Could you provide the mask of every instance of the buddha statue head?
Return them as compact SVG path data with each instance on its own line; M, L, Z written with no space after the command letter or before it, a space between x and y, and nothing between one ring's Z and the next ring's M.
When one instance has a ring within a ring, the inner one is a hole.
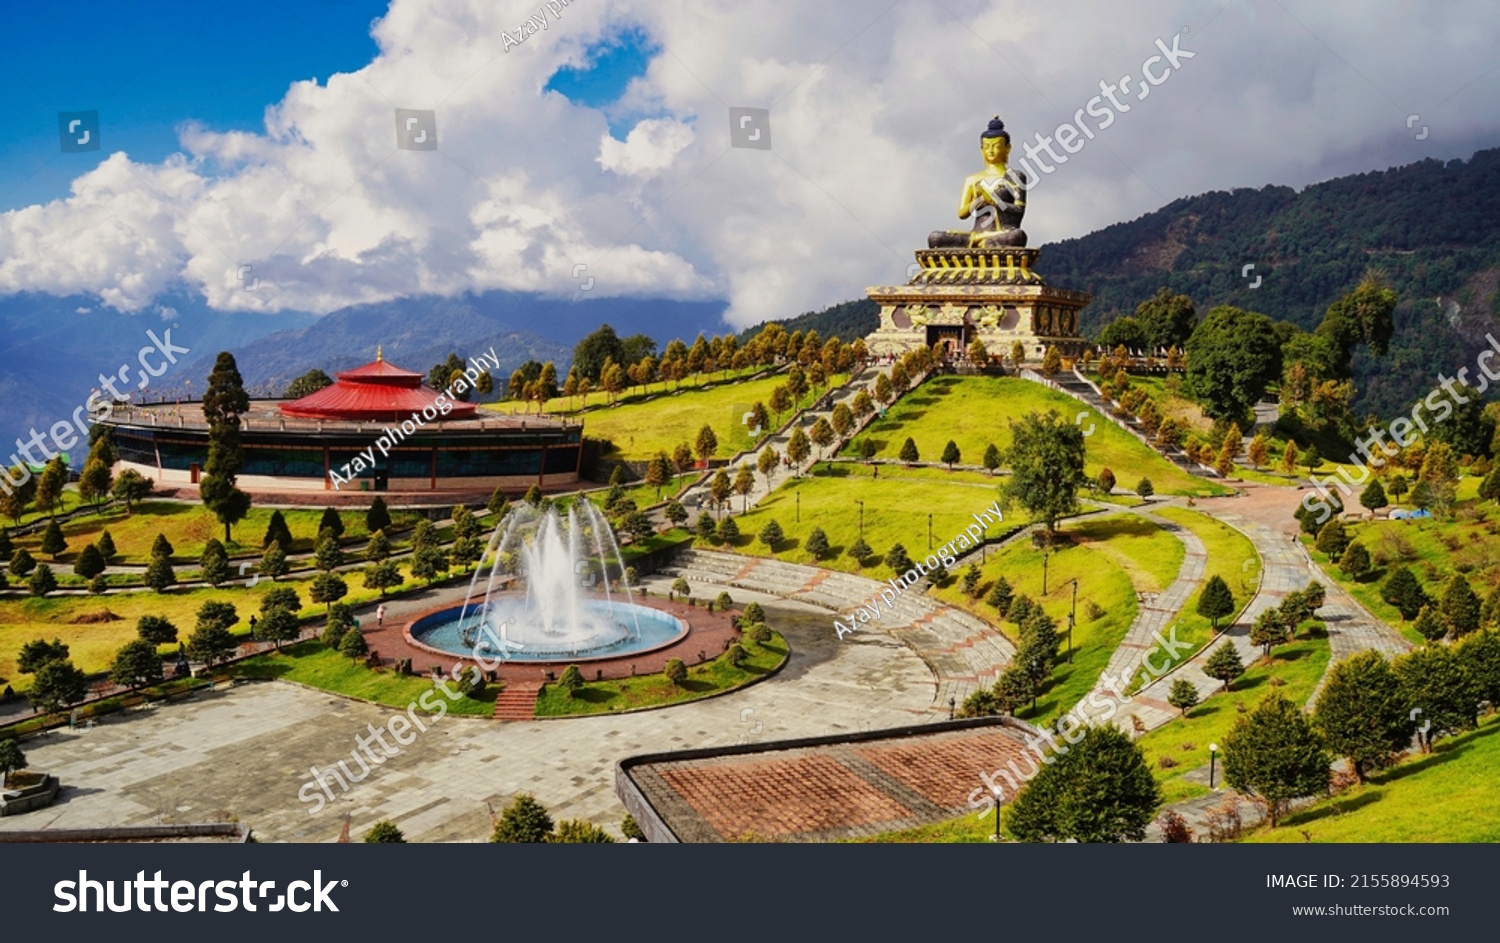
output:
M981 134L981 151L986 164L993 166L1003 166L1007 163L1011 148L1010 134L1005 130L1003 121L997 115L989 121L987 129Z

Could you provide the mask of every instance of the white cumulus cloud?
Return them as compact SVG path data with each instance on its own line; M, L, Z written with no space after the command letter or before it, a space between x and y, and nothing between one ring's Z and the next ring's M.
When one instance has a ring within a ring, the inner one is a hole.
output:
M147 165L116 151L74 181L66 198L0 213L0 292L95 293L105 306L137 312L168 288L186 284L222 310L313 310L415 294L501 289L569 295L585 265L596 297L726 298L733 323L748 324L859 296L867 285L897 283L930 229L963 226L954 215L962 176L979 168L978 137L991 113L1004 117L1020 157L1124 75L1138 77L1160 38L1194 52L1144 99L1125 95L1129 109L1057 164L1030 196L1025 226L1034 245L1076 236L1204 190L1314 181L1434 156L1451 159L1495 143L1500 111L1491 54L1500 8L1472 1L1428 9L1392 1L1253 5L1060 2L1043 8L1010 0L947 0L940 4L718 0L669 5L649 0L576 1L507 53L501 35L518 27L515 10L483 0L396 0L372 29L380 52L358 71L291 85L256 133L218 131L184 115L178 155ZM651 60L610 114L543 90L559 68L584 66L592 50L631 31L647 38ZM772 151L730 147L729 107L770 108ZM395 108L434 110L438 151L398 149ZM623 141L610 134L608 116L637 116ZM1406 122L1412 113L1431 134L1420 141Z

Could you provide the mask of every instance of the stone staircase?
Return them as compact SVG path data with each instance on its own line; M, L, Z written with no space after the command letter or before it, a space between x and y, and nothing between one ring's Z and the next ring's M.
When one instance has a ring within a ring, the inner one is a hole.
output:
M1100 396L1096 387L1078 369L1058 373L1049 384L1055 389L1073 397L1091 407L1107 420L1114 423L1170 462L1189 474L1202 478L1216 479L1220 476L1211 468L1189 461L1182 449L1173 449L1165 452L1155 446L1131 420L1121 419Z
M507 681L505 688L496 696L494 719L501 721L525 721L534 719L536 701L543 687L543 683L536 681Z

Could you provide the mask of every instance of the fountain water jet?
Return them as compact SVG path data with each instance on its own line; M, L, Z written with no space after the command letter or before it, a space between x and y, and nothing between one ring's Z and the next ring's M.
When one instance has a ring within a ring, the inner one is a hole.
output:
M541 511L526 503L513 507L495 528L484 557L493 561L481 591L482 567L476 569L462 607L419 619L410 630L415 642L458 654L525 661L552 661L582 657L607 657L653 649L678 639L687 631L682 622L663 612L635 604L628 584L621 600L610 589L609 573L620 561L620 547L605 516L587 500L579 500L569 510L565 521L551 508ZM506 590L513 576L521 579L524 591ZM590 589L600 586L602 598Z

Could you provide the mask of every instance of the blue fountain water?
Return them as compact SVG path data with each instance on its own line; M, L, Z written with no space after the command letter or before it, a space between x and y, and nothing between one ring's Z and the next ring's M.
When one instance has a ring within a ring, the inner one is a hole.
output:
M489 613L470 611L460 619L461 606L425 616L412 626L413 638L425 645L464 657L481 656L488 660L531 661L554 661L577 658L604 658L652 650L674 641L683 634L685 627L679 620L664 612L647 607L617 601L587 600L581 605L591 621L614 627L618 630L611 636L588 638L531 639L520 645L497 633L485 631L494 618L501 623L516 616L521 599L509 600L503 596L491 599Z
M486 552L488 578L480 593L479 580L483 567L476 570L463 606L425 616L411 627L412 638L421 643L459 656L528 661L610 657L657 648L685 634L686 625L666 613L633 603L627 586L624 599L617 598L601 575L618 566L620 549L607 520L589 501L579 501L569 510L565 524L553 508L540 511L524 503L513 508L497 526ZM511 576L521 578L523 590L511 589Z

